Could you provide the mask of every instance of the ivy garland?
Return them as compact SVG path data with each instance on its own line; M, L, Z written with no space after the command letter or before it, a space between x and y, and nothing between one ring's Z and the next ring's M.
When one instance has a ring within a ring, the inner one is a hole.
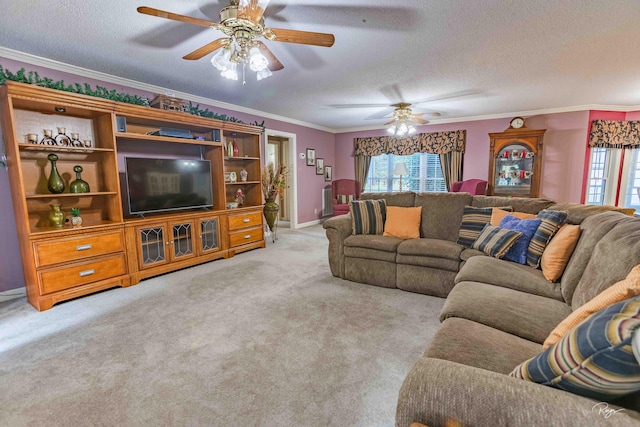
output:
M55 81L49 77L42 78L37 72L31 71L27 72L22 67L18 72L14 73L4 68L0 64L0 85L4 85L6 81L12 81L21 83L32 84L42 87L96 97L102 98L114 101L137 105L149 106L149 100L143 96L132 95L114 90L110 90L101 86L96 86L94 90L87 82L83 85L77 83L66 85L63 80ZM218 114L208 109L203 110L199 108L199 105L194 105L189 101L188 113L203 117L238 123L245 123L238 119L224 114ZM264 120L261 124L256 121L252 125L259 126L264 129Z

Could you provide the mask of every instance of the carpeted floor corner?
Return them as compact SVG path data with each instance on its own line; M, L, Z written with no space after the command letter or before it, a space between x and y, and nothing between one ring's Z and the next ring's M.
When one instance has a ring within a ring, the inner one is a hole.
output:
M0 426L113 426L117 425L262 426L393 426L398 391L406 373L423 352L435 332L443 299L354 283L332 277L327 262L327 240L320 225L300 230L279 230L279 240L268 247L147 280L127 289L114 289L60 304L45 312L39 313L22 298L0 303Z

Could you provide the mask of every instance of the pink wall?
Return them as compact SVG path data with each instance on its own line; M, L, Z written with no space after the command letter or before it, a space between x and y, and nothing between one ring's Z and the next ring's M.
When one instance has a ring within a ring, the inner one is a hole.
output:
M582 180L588 120L588 111L534 116L527 118L527 127L534 129L546 129L543 152L543 176L541 184L541 196L563 202L579 202L581 194ZM418 132L431 132L461 130L466 130L467 136L463 175L464 179L479 178L487 180L489 160L489 132L500 132L508 128L510 119L494 119L487 120L422 126L418 128ZM385 130L343 133L336 135L336 156L338 168L335 178L351 178L355 176L354 170L353 139L357 137L385 135Z

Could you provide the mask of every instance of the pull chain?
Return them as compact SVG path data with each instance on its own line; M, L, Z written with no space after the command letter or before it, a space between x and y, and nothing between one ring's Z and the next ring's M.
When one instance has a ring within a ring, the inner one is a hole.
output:
M242 81L243 86L246 85L245 72L246 63L243 62L242 71L243 79L243 83Z

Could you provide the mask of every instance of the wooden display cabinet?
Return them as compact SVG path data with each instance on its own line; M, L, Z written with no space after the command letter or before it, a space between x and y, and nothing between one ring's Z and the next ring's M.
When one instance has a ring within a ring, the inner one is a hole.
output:
M543 137L546 130L533 130L525 128L515 129L510 128L501 133L490 133L490 151L488 189L487 195L521 197L528 197L532 198L539 197L542 159Z
M142 279L211 260L232 256L236 253L265 246L262 224L262 198L260 182L261 151L260 146L262 131L260 127L205 118L184 113L154 109L7 81L0 89L0 107L2 131L4 135L9 181L28 300L37 309L46 310L55 303L112 287L133 285ZM117 166L128 156L194 158L208 160L211 165L212 208L205 210L188 210L150 215L146 218L134 218L126 212L127 202L120 182L125 173ZM49 218L50 204L61 204L66 214L73 207L79 207L83 221L82 227L72 227L68 221L62 228L54 227ZM44 130L51 130L55 137L58 127L66 129L66 136L78 132L81 146L40 145ZM46 156L51 153L58 155L57 168L65 182L66 190L60 194L51 194L46 185L52 167ZM89 184L90 193L69 193L69 183L76 178L73 169L75 165L83 166L82 179ZM237 188L243 188L244 207L227 210L227 202L234 200ZM228 157L224 138L235 138L239 155ZM161 129L184 130L188 138L156 134ZM237 183L225 182L225 171L236 171ZM248 180L242 183L239 172L244 169L248 172ZM28 134L37 134L37 142L29 142ZM250 220L237 224L236 215Z

